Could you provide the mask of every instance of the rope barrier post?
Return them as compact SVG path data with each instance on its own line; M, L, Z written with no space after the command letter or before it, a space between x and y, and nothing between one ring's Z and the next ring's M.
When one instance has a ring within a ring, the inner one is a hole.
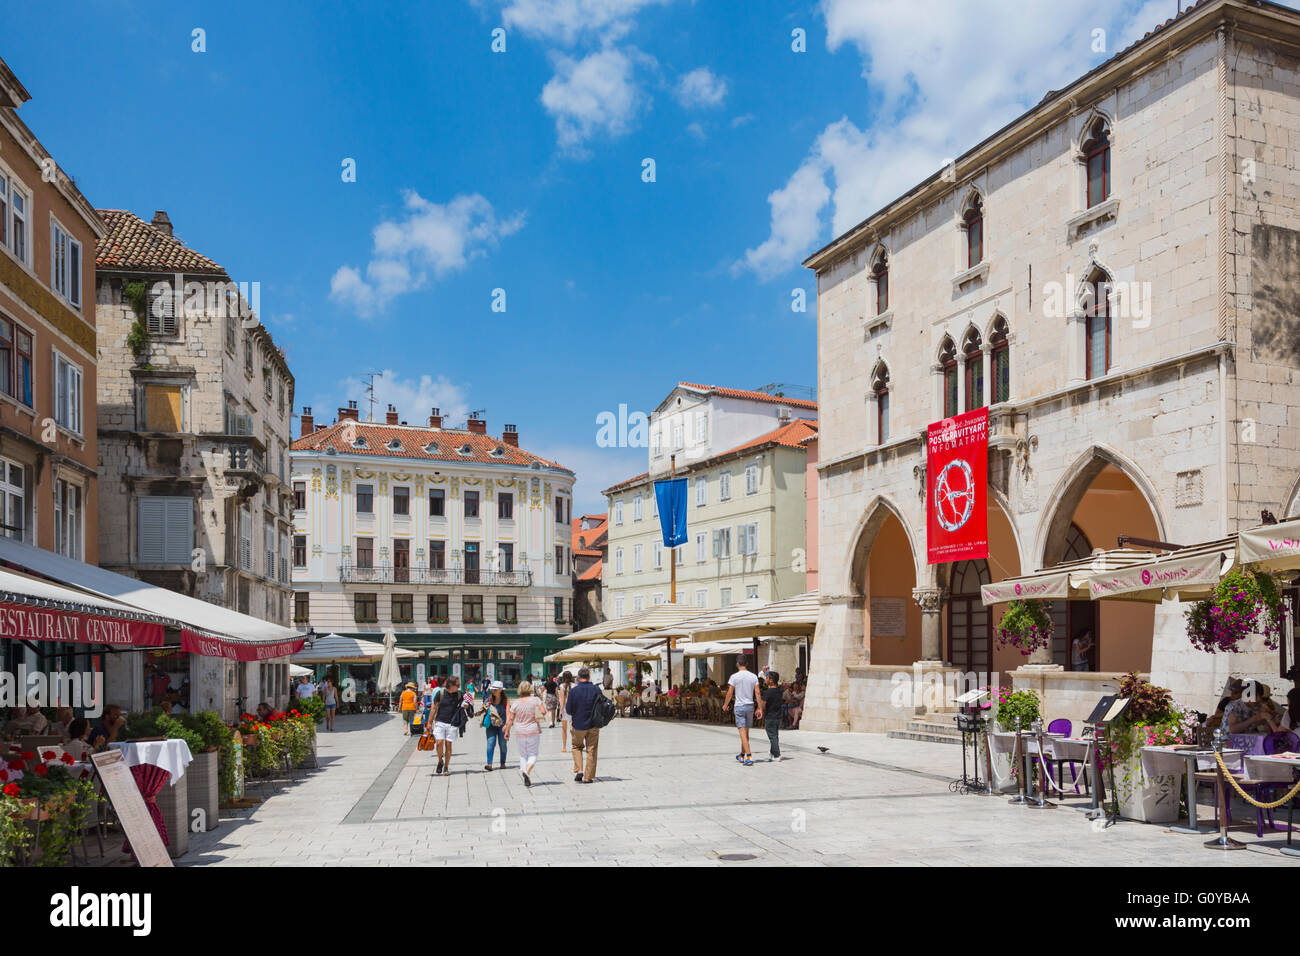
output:
M1031 725L1031 731L1035 736L1038 752L1039 776L1040 780L1037 800L1026 804L1030 807L1041 809L1057 807L1055 803L1050 802L1046 799L1047 793L1048 777L1044 763L1043 742L1043 724L1041 718L1035 718Z
M1222 758L1225 736L1221 726L1214 733L1213 746L1216 758L1216 797L1219 820L1219 832L1217 836L1204 844L1208 848L1227 850L1246 849L1245 844L1228 837L1228 812L1231 797L1226 785L1224 767Z
M1021 719L1017 714L1014 719L1014 724L1016 739L1016 745L1014 753L1013 766L1017 768L1018 783L1017 794L1008 800L1009 804L1029 806L1030 800L1026 793L1026 768L1023 753L1023 746L1021 734Z

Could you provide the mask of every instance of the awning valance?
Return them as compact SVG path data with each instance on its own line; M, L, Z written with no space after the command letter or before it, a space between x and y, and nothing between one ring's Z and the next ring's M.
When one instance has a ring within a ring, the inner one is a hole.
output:
M1207 596L1234 561L1235 549L1230 539L1153 555L1151 560L1125 568L1095 573L1088 577L1089 596L1094 599L1112 598L1158 603L1165 599Z
M1237 564L1255 566L1262 570L1281 571L1300 569L1300 517L1271 525L1267 525L1240 532L1237 543Z
M1003 603L1014 600L1031 600L1070 599L1087 600L1091 598L1090 581L1094 575L1117 571L1156 559L1154 552L1131 549L1113 549L1105 551L1099 550L1085 558L1066 562L1028 574L981 586L981 598L984 605Z

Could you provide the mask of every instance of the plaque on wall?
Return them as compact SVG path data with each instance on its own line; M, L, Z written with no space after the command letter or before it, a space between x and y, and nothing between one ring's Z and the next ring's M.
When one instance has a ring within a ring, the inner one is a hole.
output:
M870 633L872 637L893 637L902 638L906 637L906 599L899 597L872 597L870 601Z

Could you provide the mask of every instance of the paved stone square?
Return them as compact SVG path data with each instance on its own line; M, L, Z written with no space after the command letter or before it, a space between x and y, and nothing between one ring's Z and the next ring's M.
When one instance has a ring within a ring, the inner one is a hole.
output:
M767 763L765 734L755 732L753 749L762 759L749 769L735 762L736 733L726 726L618 718L602 732L597 783L575 784L570 754L560 752L559 729L545 731L532 789L524 788L513 752L507 771L483 772L483 730L473 726L458 743L451 776L435 776L435 754L419 752L395 715L338 717L336 732L319 736L320 769L252 790L266 799L254 810L223 814L220 829L195 836L181 865L353 865L581 863L720 865L1043 864L1151 866L1300 866L1300 861L1278 853L1286 834L1274 831L1257 840L1252 813L1232 836L1250 845L1246 851L1225 854L1202 847L1205 838L1171 832L1162 826L1125 822L1099 832L1076 808L1087 801L1068 799L1053 811L1011 807L1004 797L953 794L947 784L960 773L960 749L951 745L889 739L878 734L783 733L784 761ZM1202 807L1203 822L1212 819L1212 808Z

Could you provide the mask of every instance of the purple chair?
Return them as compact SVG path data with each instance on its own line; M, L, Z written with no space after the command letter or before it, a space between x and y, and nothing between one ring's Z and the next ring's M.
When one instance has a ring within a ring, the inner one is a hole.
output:
M1059 718L1050 722L1047 729L1049 734L1060 734L1067 737L1072 736L1072 722L1065 718ZM1076 795L1079 791L1078 763L1074 761L1056 761L1057 781L1058 787L1063 787L1061 769L1061 764L1066 764L1070 767ZM1085 782L1087 774L1085 767Z

